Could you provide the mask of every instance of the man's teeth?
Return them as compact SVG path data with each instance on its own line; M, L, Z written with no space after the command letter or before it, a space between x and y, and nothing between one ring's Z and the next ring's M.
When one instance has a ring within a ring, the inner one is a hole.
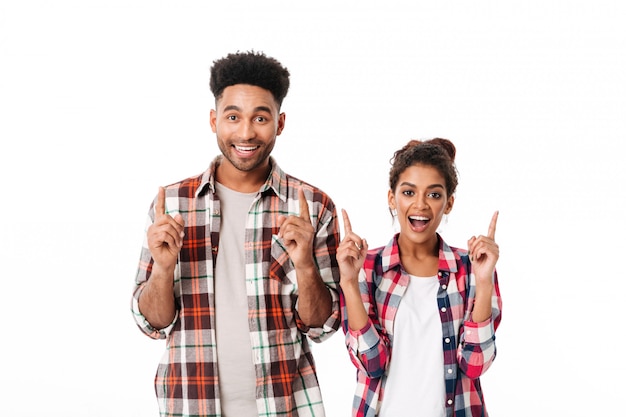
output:
M247 152L255 150L257 148L256 146L246 147L239 146L235 146L235 147L238 151Z

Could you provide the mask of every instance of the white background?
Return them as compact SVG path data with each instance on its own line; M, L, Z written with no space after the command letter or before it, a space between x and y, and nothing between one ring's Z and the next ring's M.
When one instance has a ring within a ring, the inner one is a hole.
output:
M158 187L204 171L218 150L208 122L213 99L208 86L211 62L235 50L259 50L279 59L292 73L292 85L283 107L288 119L273 154L283 169L322 188L350 213L354 229L375 246L385 244L393 233L386 201L389 157L410 138L446 137L456 142L460 177L456 205L442 232L450 244L463 247L472 234L485 233L494 209L501 210L496 237L502 250L498 268L504 305L502 324L497 334L498 358L482 380L488 408L493 416L597 416L602 409L621 409L625 368L620 349L623 340L625 195L622 147L626 131L626 7L621 1L476 1L416 2L330 1L300 2L278 1L16 1L0 0L0 167L1 363L0 416L158 416L152 380L165 343L144 337L133 323L129 306L147 209ZM355 376L340 333L313 349L329 417L349 416Z

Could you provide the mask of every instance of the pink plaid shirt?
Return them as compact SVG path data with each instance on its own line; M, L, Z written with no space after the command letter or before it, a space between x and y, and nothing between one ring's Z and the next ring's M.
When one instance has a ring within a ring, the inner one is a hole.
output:
M495 333L501 319L501 301L496 273L494 273L494 291L492 297L492 317L484 322L476 323L471 320L475 291L475 278L472 272L467 251L448 246L439 235L440 246L439 255L439 287L437 299L442 327L444 364L442 375L445 379L446 395L444 402L447 416L487 416L484 400L479 378L490 366L496 356ZM384 391L393 345L394 319L400 302L409 282L409 276L402 268L396 234L387 246L369 251L361 274L360 285L362 299L369 316L369 323L359 331L351 331L348 325L345 303L342 296L343 328L350 357L357 369L357 386L353 404L353 417L375 417L380 409L380 404L384 397Z

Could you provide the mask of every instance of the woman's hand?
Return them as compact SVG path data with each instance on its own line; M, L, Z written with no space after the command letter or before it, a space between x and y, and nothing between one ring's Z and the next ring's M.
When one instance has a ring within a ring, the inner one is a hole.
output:
M499 247L495 240L496 225L499 213L497 210L493 215L489 226L487 236L479 235L478 237L472 236L468 241L468 248L470 259L472 263L472 269L477 281L477 286L488 286L493 284L493 277L496 263L499 257Z
M363 266L368 247L367 242L352 232L351 224L347 212L342 208L342 213L344 224L344 237L338 248L337 255L337 259L340 271L340 284L343 288L349 285L356 285L358 288L358 276L360 271Z

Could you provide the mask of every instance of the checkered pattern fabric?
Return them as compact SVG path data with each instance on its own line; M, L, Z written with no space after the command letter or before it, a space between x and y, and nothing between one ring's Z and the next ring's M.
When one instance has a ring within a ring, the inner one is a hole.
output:
M444 366L441 376L445 378L446 396L444 400L447 416L487 416L479 378L490 366L496 355L495 332L500 322L502 305L496 272L494 275L494 291L492 297L492 317L483 323L475 323L471 319L475 293L475 278L472 272L467 251L448 246L439 235L440 246L439 255L439 287L437 299L442 327ZM342 297L343 328L350 357L357 369L357 386L353 404L353 417L375 417L380 409L380 404L384 397L386 374L392 356L394 321L397 310L410 278L402 268L396 234L387 246L369 251L360 276L360 286L362 298L369 316L369 323L360 331L353 331L348 326L346 308Z
M256 374L258 416L324 416L324 410L308 340L320 342L332 335L341 326L338 287L339 273L335 257L339 238L336 208L330 198L320 190L284 173L271 158L272 172L254 200L246 221L245 278L249 309L248 313L250 337ZM131 308L136 324L147 335L156 339L166 339L166 350L158 367L155 385L161 416L220 416L219 376L217 372L215 317L214 269L218 247L220 227L220 203L215 194L215 170L222 158L217 157L206 172L166 187L166 212L172 215L180 213L185 220L185 235L175 274L174 286L177 314L170 326L159 330L152 327L138 309L138 300L144 286L150 276L153 262L145 238L141 254ZM316 235L314 239L314 255L320 274L332 297L333 304L332 313L322 328L308 328L300 319L297 311L298 289L295 269L278 235L277 219L279 215L299 215L298 190L301 186L304 190ZM148 213L148 227L154 220L154 201Z

